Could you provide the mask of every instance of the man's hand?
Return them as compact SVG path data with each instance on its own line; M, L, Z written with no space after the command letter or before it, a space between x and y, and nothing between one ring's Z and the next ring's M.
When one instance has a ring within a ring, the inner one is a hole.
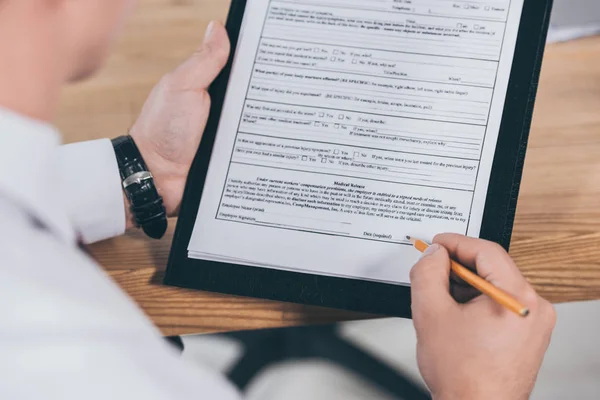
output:
M168 215L173 217L178 212L189 170L198 148L208 117L210 106L210 99L207 89L223 68L227 61L230 49L230 45L225 28L220 23L212 22L206 32L204 42L192 56L176 69L164 76L151 93L145 104L139 117L130 132L153 176L159 193L163 198Z
M412 309L418 344L417 353L419 368L435 399L458 399L515 400L528 399L532 391L556 321L556 314L550 303L540 297L524 278L508 254L499 246L490 242L452 234L436 236L434 243L411 272L412 290ZM475 268L480 276L514 296L530 309L530 315L525 318L515 315L486 296L479 296L465 304L459 304L450 294L450 257L466 266Z

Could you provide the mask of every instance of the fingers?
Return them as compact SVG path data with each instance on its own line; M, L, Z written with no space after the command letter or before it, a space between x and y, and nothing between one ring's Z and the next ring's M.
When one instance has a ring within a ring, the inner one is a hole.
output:
M547 333L550 334L554 329L556 325L557 321L557 314L555 309L553 305L545 299L541 299L539 309L541 313L541 317L545 321L546 325Z
M230 48L230 42L225 28L221 23L212 21L209 25L206 31L204 40L201 46L181 65L176 70L172 72L170 78L176 82L176 86L181 90L206 90L219 74L226 64L229 56Z
M505 250L500 246L494 243L487 241L468 237L456 234L442 234L434 237L434 243L439 244L447 249L451 258L468 267L474 267L480 276L496 286L522 299L533 290L523 276L514 262Z
M479 291L466 283L463 284L451 282L450 287L450 292L452 296L457 302L462 304L467 303L478 297L482 295Z
M450 261L447 250L441 246L433 244L424 254L420 261L415 265L411 271L411 285L413 313L417 314L425 312L430 313L436 313L441 312L456 304L450 294L449 289Z

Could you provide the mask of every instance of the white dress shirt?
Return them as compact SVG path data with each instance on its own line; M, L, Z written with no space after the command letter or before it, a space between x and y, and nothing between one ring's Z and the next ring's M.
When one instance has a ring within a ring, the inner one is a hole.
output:
M62 400L115 399L238 399L240 394L221 376L184 363L161 337L159 332L132 301L106 275L98 265L78 248L76 241L78 235L89 243L121 234L125 231L124 203L116 161L110 140L103 140L60 146L60 135L52 126L23 117L4 109L0 111L0 399L58 399Z

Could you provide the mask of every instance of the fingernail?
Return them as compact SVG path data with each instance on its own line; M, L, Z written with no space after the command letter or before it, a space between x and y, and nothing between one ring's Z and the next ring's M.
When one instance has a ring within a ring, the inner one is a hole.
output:
M211 21L207 27L205 34L204 41L205 42L211 41L210 40L214 29L214 21Z
M440 245L437 244L433 244L427 248L423 253L421 258L422 258L430 256L434 254L440 249Z

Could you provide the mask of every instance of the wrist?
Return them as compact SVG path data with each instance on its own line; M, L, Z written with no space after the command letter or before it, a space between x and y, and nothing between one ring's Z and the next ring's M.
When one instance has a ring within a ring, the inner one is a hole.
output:
M131 136L122 136L112 141L122 182L125 208L126 224L126 230L134 226L142 228L147 235L153 238L161 238L164 234L168 225L163 199L159 194L155 185L154 178L147 165L137 145Z
M153 146L148 144L146 140L143 140L143 136L135 135L132 129L132 136L135 140L141 154L146 163L148 170L152 173L156 189L158 193L163 199L164 206L168 217L173 217L177 215L178 209L182 198L188 171L189 171L189 166L180 165L169 160L162 156L154 150ZM134 138L139 137L139 139Z

